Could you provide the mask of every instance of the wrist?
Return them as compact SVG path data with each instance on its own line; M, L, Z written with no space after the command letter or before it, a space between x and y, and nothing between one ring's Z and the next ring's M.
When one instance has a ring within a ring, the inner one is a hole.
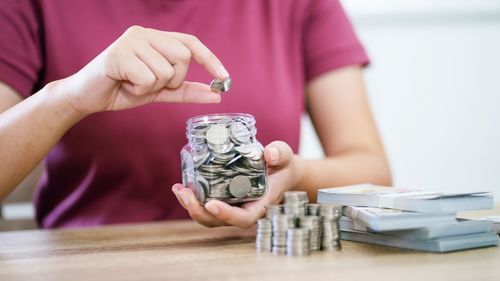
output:
M306 176L308 173L308 160L305 159L297 155L294 155L293 158L295 175L294 184L292 185L292 189L297 190L304 190L305 188Z
M67 83L66 79L61 79L49 83L38 93L43 99L47 104L60 119L73 124L79 121L85 117L90 114L77 110L73 105L68 99L69 94L65 92L68 91Z

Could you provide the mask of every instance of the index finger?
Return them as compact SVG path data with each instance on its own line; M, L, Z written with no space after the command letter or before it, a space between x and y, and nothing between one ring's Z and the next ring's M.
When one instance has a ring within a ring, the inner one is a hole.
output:
M229 78L229 74L218 57L195 36L186 34L173 32L169 32L170 35L179 41L187 47L191 51L192 57L196 62L202 66L213 76L218 79L225 79Z

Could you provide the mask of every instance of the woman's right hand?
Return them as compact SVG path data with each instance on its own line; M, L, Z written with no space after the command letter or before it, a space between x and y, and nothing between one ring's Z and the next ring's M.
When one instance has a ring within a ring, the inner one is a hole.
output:
M194 36L180 33L166 32L137 26L133 26L81 70L68 78L58 81L61 96L77 111L84 114L89 114L97 112L127 109L154 102L220 103L220 95L212 92L208 85L200 83L184 81L191 59L203 66L212 76L218 79L224 79L230 76L218 58L202 43Z

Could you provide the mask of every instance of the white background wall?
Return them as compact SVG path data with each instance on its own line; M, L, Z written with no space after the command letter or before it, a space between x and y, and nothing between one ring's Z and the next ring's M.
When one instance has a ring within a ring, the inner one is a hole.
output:
M372 64L366 71L367 87L373 110L390 160L395 186L449 191L486 190L494 191L497 203L500 202L500 1L470 0L455 1L435 0L342 0L343 4L351 19L372 60ZM304 119L300 152L306 158L317 158L322 156L322 151L307 115Z

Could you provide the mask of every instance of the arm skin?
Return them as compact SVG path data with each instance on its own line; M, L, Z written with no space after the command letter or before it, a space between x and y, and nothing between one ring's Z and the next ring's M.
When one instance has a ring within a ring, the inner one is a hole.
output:
M321 76L310 82L307 86L307 102L311 118L315 127L325 153L325 158L320 160L300 160L303 172L295 188L308 191L309 197L315 201L318 188L340 186L363 182L368 182L387 186L391 185L391 179L390 170L380 138L378 134L365 91L361 68L357 66L351 66Z
M89 114L105 111L113 111L131 108L154 102L220 103L220 95L211 91L209 85L184 81L191 59L203 66L211 75L219 79L226 79L229 75L217 57L195 37L185 34L160 31L137 26L133 26L81 70L69 77L48 84L38 92L22 101L18 93L0 82L0 157L2 166L0 170L0 201L4 199L36 166L47 154L69 128Z
M318 188L341 186L355 183L368 182L383 185L391 185L391 178L388 163L374 122L366 95L360 66L349 66L323 74L307 84L306 94L308 109L325 152L325 158L318 160L307 160L295 155L287 144L280 141L275 141L265 147L264 156L268 166L269 180L269 189L265 197L261 200L244 204L240 207L231 206L218 200L211 200L203 206L197 202L191 190L177 183L171 188L182 206L189 212L190 216L201 224L210 227L226 225L234 225L244 228L252 226L265 212L264 206L279 203L283 196L283 192L290 190L303 190L308 192L310 200L314 202Z
M32 171L69 128L85 116L76 111L63 100L57 98L53 93L59 91L57 83L49 84L38 93L21 102L21 97L3 84L0 90L1 110L11 107L0 115L0 157L3 167L0 171L0 200L2 200L25 178L28 173Z

